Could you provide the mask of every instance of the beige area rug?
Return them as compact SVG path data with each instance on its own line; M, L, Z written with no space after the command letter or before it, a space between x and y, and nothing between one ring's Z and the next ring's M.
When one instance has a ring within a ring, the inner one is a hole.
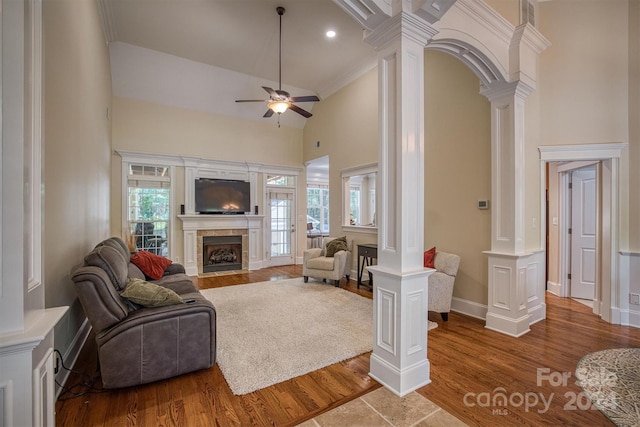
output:
M217 362L234 395L245 394L327 366L372 350L372 300L325 283L304 283L302 278L256 283L201 290L202 294L215 305L217 317Z
M600 351L586 355L579 362L576 368L576 375L579 384L594 406L618 426L640 426L640 348L625 348Z
M372 300L329 284L314 282L304 283L302 278L264 282L201 290L202 294L215 305L217 318L217 362L234 395L243 395L353 357L372 350ZM428 330L438 327L437 323L429 321Z

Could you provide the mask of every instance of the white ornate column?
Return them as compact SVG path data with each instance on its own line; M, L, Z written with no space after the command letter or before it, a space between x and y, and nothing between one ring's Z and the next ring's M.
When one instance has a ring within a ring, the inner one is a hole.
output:
M486 318L486 327L512 336L519 336L529 331L531 317L529 313L527 301L527 283L535 279L530 276L538 271L528 267L530 253L525 253L525 220L524 216L525 174L524 139L525 99L533 89L520 81L512 83L500 83L493 87L482 91L491 103L492 137L492 208L491 251L487 251L489 267L489 284L488 307Z
M491 250L486 252L488 259L488 308L486 318L486 327L511 336L520 336L528 332L530 324L546 318L546 306L544 300L545 276L545 255L542 241L538 243L539 249L527 250L525 243L525 192L526 188L525 159L525 105L527 97L535 90L537 79L537 62L539 54L549 46L549 42L530 24L522 24L514 29L509 48L509 82L495 81L481 91L491 101L492 141L492 213ZM543 226L543 218L533 220L532 227Z
M380 141L379 150L378 267L372 268L374 288L373 351L370 363L370 375L398 395L402 396L430 382L430 366L427 356L427 280L431 270L423 269L424 191L424 47L436 31L422 19L402 9L374 30L366 41L378 49Z

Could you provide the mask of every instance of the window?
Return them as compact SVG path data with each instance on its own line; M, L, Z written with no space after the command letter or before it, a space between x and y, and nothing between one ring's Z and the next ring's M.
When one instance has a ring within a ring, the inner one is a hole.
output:
M151 165L129 164L127 168L127 210L128 230L134 243L136 251L145 250L163 256L169 255L170 207L171 196L170 192L171 186L171 168L167 166Z
M361 188L359 183L355 185L352 183L350 185L350 196L349 198L350 202L349 207L350 205L349 225L361 225L360 217L361 219ZM352 178L351 182L355 182Z
M311 224L311 230L307 229L307 233L329 233L329 188L325 185L309 185L307 188L307 225Z

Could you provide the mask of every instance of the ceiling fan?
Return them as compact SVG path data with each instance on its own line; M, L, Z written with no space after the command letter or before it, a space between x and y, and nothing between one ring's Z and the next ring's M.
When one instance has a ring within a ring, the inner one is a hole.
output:
M280 114L284 112L288 109L292 110L306 118L312 117L311 113L301 108L294 104L296 102L316 102L321 100L316 95L308 96L300 96L296 97L292 96L286 91L282 90L282 16L286 10L279 5L276 9L279 16L280 22L279 47L279 87L275 90L269 87L261 86L269 95L269 99L265 100L236 100L236 102L267 102L268 108L263 117L267 118L271 117L274 113Z

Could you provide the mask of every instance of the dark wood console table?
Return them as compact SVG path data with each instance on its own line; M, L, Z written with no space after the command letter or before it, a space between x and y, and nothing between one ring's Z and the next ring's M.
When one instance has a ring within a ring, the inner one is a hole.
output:
M373 243L369 244L361 244L357 245L357 270L358 274L357 281L357 288L359 289L361 285L368 285L372 290L373 286L373 282L371 273L369 273L369 278L368 282L363 282L362 277L364 270L365 266L369 266L373 265L373 260L377 258L377 243Z

